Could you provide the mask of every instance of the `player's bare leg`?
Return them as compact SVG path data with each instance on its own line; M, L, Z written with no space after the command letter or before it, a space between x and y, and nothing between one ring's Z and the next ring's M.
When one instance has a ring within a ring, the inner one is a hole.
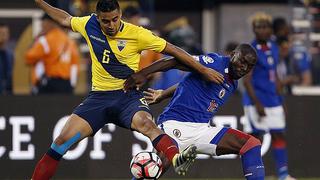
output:
M37 164L33 173L32 180L48 180L54 175L59 161L62 157L72 145L80 141L84 138L92 134L92 130L90 126L87 121L76 115L72 114L64 126L60 134L54 141L48 151Z
M143 134L148 137L152 142L155 149L159 152L163 153L166 157L173 165L176 172L180 175L185 175L187 170L186 165L188 164L190 165L194 160L196 156L196 146L192 145L182 152L180 154L178 148L174 142L169 136L159 129L153 121L151 116L148 112L142 111L138 111L134 116L132 120L131 128Z
M224 135L220 141L217 146L216 153L217 155L232 154L237 154L241 155L242 164L243 168L244 175L247 180L263 180L265 175L263 162L261 156L261 142L256 138L252 136L237 130L229 129Z

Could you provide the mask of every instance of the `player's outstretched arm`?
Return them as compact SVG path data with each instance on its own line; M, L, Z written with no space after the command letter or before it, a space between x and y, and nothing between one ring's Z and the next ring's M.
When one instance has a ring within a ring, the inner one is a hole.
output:
M167 56L155 62L149 66L134 74L133 74L125 81L124 86L124 90L126 91L134 88L139 89L139 87L141 87L145 84L147 80L147 76L153 73L163 71L167 71L167 70L175 68L178 69L185 71L191 71L191 69L185 65L177 61L176 58L169 56Z
M130 89L136 88L139 89L139 87L143 86L147 80L147 76L150 74L161 71L166 71L173 68L177 65L177 61L173 59L175 58L173 57L165 57L155 62L151 65L134 74L133 74L125 81L124 86L124 90L126 91Z
M174 85L165 90L161 90L161 89L156 90L151 88L149 88L145 91L143 92L144 94L144 96L149 105L154 104L160 103L162 101L168 98L171 98L173 95L177 87L177 83L176 85Z
M206 67L202 65L198 62L194 60L192 56L185 51L180 48L173 45L167 42L167 44L165 48L162 52L170 55L175 57L180 63L185 65L189 67L194 70L194 71L199 73L203 76L205 80L217 83L218 84L224 83L223 82L224 80L223 75L216 71L212 69Z
M243 77L244 86L249 96L253 102L256 108L258 113L260 116L264 116L266 115L264 109L264 107L258 99L256 95L255 94L254 88L253 87L251 83L252 75L252 71L247 74L247 75Z
M35 2L39 8L40 7L43 10L53 19L61 25L65 27L71 28L71 20L72 16L66 12L60 9L54 7L50 5L43 0L35 0Z

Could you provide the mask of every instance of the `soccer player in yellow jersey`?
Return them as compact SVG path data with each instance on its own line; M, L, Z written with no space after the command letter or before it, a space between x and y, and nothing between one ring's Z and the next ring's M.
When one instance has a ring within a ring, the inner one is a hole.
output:
M45 180L49 179L54 175L59 161L72 145L89 136L93 135L107 123L113 123L124 128L140 132L149 138L157 151L163 153L172 163L175 170L178 174L186 174L185 164L192 162L195 157L196 147L192 145L180 153L177 147L169 136L159 129L152 120L152 116L147 103L143 96L142 92L137 90L123 91L123 84L125 80L138 70L141 50L151 50L168 54L173 56L182 63L202 75L205 80L221 83L223 82L223 76L219 73L202 65L194 60L189 54L177 47L156 36L146 29L125 22L121 20L121 11L117 0L99 0L96 7L96 13L90 16L80 17L73 17L66 12L60 9L51 6L42 0L35 0L36 4L41 8L58 23L75 31L80 33L86 40L90 51L92 62L92 90L84 101L75 109L62 130L60 134L51 145L48 151L36 165L32 178L34 180Z

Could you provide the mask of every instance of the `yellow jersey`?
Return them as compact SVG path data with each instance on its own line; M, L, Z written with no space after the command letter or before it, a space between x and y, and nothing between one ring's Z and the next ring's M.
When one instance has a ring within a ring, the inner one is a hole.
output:
M141 27L122 21L119 31L115 36L108 36L102 31L96 15L92 14L91 16L77 17L73 17L71 20L71 26L73 31L78 32L85 38L89 48L92 61L92 91L109 91L123 89L123 83L130 75L137 71L138 71L141 51L146 50L152 50L158 52L162 52L166 45L165 40L155 35L150 31Z

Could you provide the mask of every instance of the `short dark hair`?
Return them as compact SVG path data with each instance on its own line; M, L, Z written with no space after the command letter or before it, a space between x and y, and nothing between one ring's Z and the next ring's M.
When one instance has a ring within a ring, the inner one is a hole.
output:
M247 62L254 65L256 63L257 59L257 54L255 49L249 44L244 43L239 45L238 45L236 49L234 50L241 52L241 53L244 57Z
M239 43L232 41L230 43L229 41L225 47L224 51L229 52L231 52L236 49L239 44Z
M116 10L116 9L119 10L120 8L119 4L117 0L99 0L96 6L96 10L97 14L99 12L110 12Z
M273 25L272 23L274 33L276 33L282 28L288 25L286 19L282 17L278 17L273 20Z

